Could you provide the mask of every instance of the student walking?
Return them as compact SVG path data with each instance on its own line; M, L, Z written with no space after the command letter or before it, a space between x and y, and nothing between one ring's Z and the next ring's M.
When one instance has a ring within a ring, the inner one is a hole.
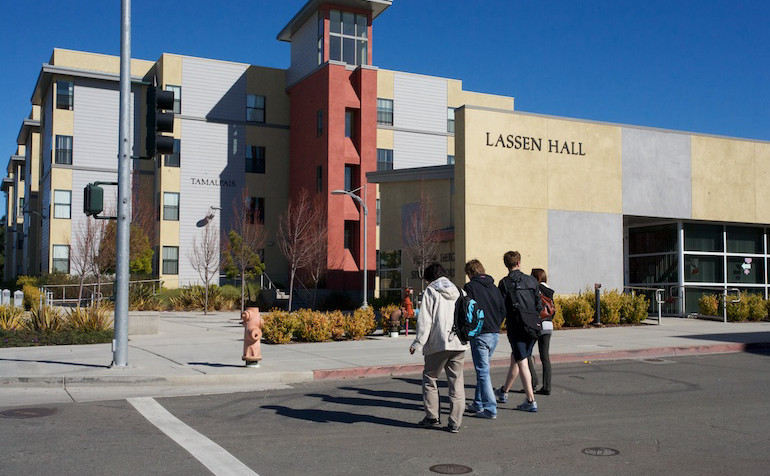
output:
M467 406L466 410L482 418L495 419L497 414L497 404L490 376L490 360L497 346L501 324L505 314L505 309L502 296L492 277L486 274L483 266L479 261L474 259L465 264L465 272L469 279L463 288L467 295L475 300L480 309L484 311L484 318L480 334L470 340L471 352L476 374L476 388L473 402Z
M529 368L526 360L531 354L537 338L537 332L541 327L539 313L542 306L538 292L538 283L533 277L525 274L520 271L521 254L516 251L509 251L504 254L504 263L509 271L508 275L500 281L499 288L503 296L506 309L506 320L508 337L512 351L511 361L505 384L497 392L498 400L501 404L507 402L508 393L516 378L520 373L526 396L526 400L515 408L523 411L536 412L538 407L534 397Z
M539 356L542 364L543 380L543 384L541 388L535 391L536 394L546 395L550 395L551 391L551 365L549 353L550 340L553 332L553 315L543 318L542 329L538 332L537 341ZM551 300L553 300L554 292L547 284L547 275L544 269L538 268L533 268L531 274L539 282L539 292ZM533 356L528 357L528 364L532 378L533 391L538 385L538 377L535 369Z
M461 343L459 338L453 332L455 303L460 294L459 290L447 277L447 273L443 266L434 262L425 269L424 278L430 282L424 293L418 317L416 337L409 349L410 353L421 350L424 356L424 365L422 385L425 416L417 425L427 428L437 428L441 425L439 398L437 379L442 369L445 371L449 389L450 409L447 430L453 433L459 432L464 408L465 396L463 372L464 354L469 345Z

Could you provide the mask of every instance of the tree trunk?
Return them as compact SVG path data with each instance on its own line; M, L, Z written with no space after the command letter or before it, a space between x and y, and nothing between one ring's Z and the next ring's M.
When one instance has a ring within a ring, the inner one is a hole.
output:
M293 299L293 288L296 270L293 266L291 270L290 285L290 290L289 288L290 293L289 298L288 310L290 313L292 309Z

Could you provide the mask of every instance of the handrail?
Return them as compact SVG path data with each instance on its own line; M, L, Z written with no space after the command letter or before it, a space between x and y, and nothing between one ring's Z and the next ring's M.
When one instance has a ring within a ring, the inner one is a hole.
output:
M103 293L96 290L102 286L109 286L114 284L114 281L97 283L95 282L83 283L83 288L84 294L89 293L80 298L66 298L66 288L81 287L79 283L69 284L43 285L40 289L41 295L45 297L45 302L47 305L74 303L80 304L83 301L90 301L92 305L96 301L101 301L104 297ZM152 290L155 295L162 287L163 279L156 279L129 281L129 286L139 284L152 283ZM55 298L55 291L61 288L61 299Z
M694 285L689 287L692 289L713 290L721 291L724 296L723 303L723 322L727 324L727 297L730 291L734 291L737 295L737 299L730 301L733 303L737 303L741 301L741 292L739 288L724 286L700 286Z
M664 301L663 296L665 292L665 288L637 287L639 286L624 286L623 290L627 289L635 290L647 290L655 292L655 301L658 307L658 325L662 325L662 305Z

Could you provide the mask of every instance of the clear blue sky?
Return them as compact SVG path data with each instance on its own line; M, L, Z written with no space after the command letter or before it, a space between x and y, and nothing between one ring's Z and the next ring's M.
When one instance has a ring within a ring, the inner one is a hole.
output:
M393 5L374 22L374 64L383 68L461 79L466 90L514 96L516 110L579 118L765 140L770 140L770 2L730 0L602 0L579 2L572 0L529 1L517 0L394 0ZM280 68L289 66L289 45L274 38L306 0L169 0L165 1L133 0L132 57L155 60L164 52L220 59ZM7 166L22 121L30 111L30 97L42 64L48 61L54 47L119 55L120 0L22 1L0 0L0 153L0 163Z

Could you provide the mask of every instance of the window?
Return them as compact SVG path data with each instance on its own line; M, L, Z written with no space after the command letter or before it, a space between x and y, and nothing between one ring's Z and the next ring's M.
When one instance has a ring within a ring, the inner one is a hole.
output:
M264 215L265 211L264 206L264 197L249 197L249 213L248 215L250 224L264 224Z
M348 109L345 112L345 137L352 138L356 135L354 133L355 121L355 111Z
M180 194L172 192L163 192L163 220L179 221L179 206Z
M54 190L54 218L69 219L71 218L71 196L72 192L68 190Z
M349 221L345 221L344 228L344 249L351 249L353 242L352 242L354 235L357 222Z
M324 24L325 20L323 12L319 12L318 17L317 47L318 55L317 59L318 63L316 64L322 64L324 61Z
M393 100L389 99L385 99L377 98L377 124L384 125L393 126Z
M380 198L376 198L376 225L379 226L381 222L381 203Z
M73 140L72 136L56 135L55 146L55 163L57 164L72 165L72 158Z
M180 167L180 139L174 139L173 148L173 153L171 154L164 155L164 165L168 167Z
M368 34L368 16L363 14L355 14L351 12L342 12L338 10L330 10L329 55L330 60L342 61L348 64L355 65L368 64L367 36Z
M323 186L323 169L321 165L319 165L316 169L316 175L317 193L322 193L324 189Z
M56 108L59 109L72 110L74 102L74 86L72 81L56 81Z
M317 112L317 137L321 137L323 133L323 111L324 110L320 109Z
M447 155L447 165L454 165L455 163L455 156L453 155Z
M165 89L168 91L172 91L174 93L173 114L181 114L181 86L167 85Z
M245 171L251 173L265 173L265 147L261 146L246 146L246 156Z
M265 123L266 114L265 111L266 96L251 94L247 94L246 119L247 121L252 122Z
M18 211L17 213L20 217L23 213L24 205L24 197L20 197L19 200L18 207Z
M354 186L354 166L348 165L345 166L344 185L344 190L348 191L352 191L355 187Z
M178 275L178 267L179 263L178 259L179 253L179 248L172 246L163 246L162 249L162 274L171 275Z
M453 108L447 108L447 132L452 133L456 132L455 131L455 109Z
M69 259L70 251L70 247L67 245L53 245L52 250L52 271L54 272L69 273L70 265Z
M393 170L393 150L389 149L377 149L377 171Z

